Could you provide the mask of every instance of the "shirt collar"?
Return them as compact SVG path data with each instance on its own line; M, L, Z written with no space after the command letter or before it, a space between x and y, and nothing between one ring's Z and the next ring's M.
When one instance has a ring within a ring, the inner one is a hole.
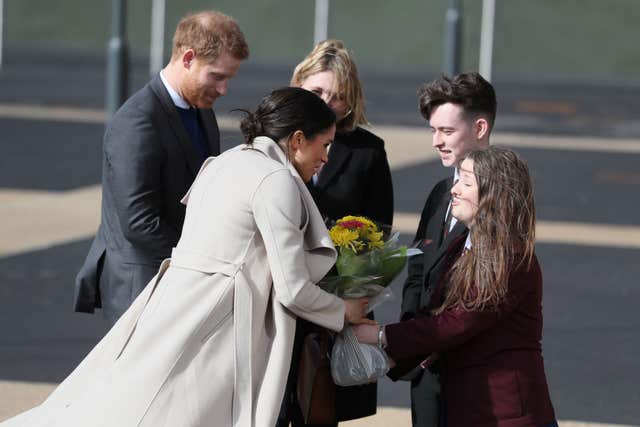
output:
M160 77L163 84L167 90L175 106L185 109L190 109L191 107L178 93L169 83L167 79L164 76L162 71L160 71Z
M456 166L454 169L453 185L455 185L457 181L458 181L460 176L459 174L459 170ZM449 232L453 229L457 222L457 219L453 216L450 221L449 229L448 232ZM445 217L446 219L449 215L449 214L451 207L451 203L452 199L450 198Z
M471 231L468 232L464 247L466 249L471 249L472 245L471 240Z

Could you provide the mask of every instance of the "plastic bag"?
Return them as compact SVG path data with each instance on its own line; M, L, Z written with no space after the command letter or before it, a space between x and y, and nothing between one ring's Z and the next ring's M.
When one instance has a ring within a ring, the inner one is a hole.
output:
M360 385L370 383L385 375L390 370L389 360L385 352L381 349L374 345L359 343L352 328L348 326L337 335L333 346L330 363L332 378L337 385L344 386Z

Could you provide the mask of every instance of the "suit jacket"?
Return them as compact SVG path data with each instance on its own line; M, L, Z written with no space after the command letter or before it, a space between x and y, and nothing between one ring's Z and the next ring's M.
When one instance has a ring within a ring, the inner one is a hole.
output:
M459 221L444 239L443 234L446 214L450 198L450 192L453 182L453 176L438 182L431 191L425 203L413 245L423 250L423 254L409 258L408 265L408 274L403 289L403 295L401 313L401 321L414 317L420 308L428 304L430 294L433 290L433 284L438 282L440 269L433 269L445 253L448 246L451 242L462 235L466 235L467 227Z
M523 427L549 425L555 418L553 409L549 396L541 352L542 324L542 274L535 255L531 266L520 266L511 272L506 297L496 310L466 311L462 309L452 309L435 316L429 315L429 311L443 304L447 283L445 273L441 277L429 305L413 319L386 326L387 352L399 365L389 374L393 377L401 375L432 352L440 353L441 379L446 406L447 422L448 427L478 426ZM444 270L448 271L462 251L465 238L461 236L452 243L444 259Z
M319 174L317 184L308 183L308 187L322 215L333 220L337 220L346 215L362 215L390 227L393 219L393 189L390 170L384 146L384 141L369 131L359 127L348 133L336 133L335 139L329 151L328 161Z
M316 284L335 263L336 253L321 216L299 175L273 140L259 136L250 147L242 145L206 162L184 201L188 203L182 236L170 259L163 262L161 270L109 332L67 379L40 406L17 419L7 421L7 427L77 427L87 425L87 419L95 427L217 426L273 427L282 397L289 368L296 315L335 331L342 329L344 322L344 303L340 298L322 291Z
M116 113L106 129L103 145L102 198L101 223L84 264L76 277L74 306L76 311L92 312L101 306L112 324L125 310L157 271L162 260L168 257L179 238L186 210L180 201L191 185L202 163L171 98L160 78L157 74L149 83L127 100ZM219 131L214 113L211 109L197 111L211 154L215 156L220 152Z

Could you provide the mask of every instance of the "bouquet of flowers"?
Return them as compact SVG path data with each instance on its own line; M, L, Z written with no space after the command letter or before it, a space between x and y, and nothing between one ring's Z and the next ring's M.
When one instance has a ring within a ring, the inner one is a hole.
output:
M329 234L338 251L338 257L336 263L337 275L328 275L319 284L323 289L344 298L351 298L370 297L369 312L384 301L394 298L393 294L386 288L403 268L408 257L422 252L416 249L409 249L399 244L398 233L385 240L384 234L379 228L376 223L365 217L357 216L345 216L337 221L329 230Z
M318 284L325 290L344 298L370 297L368 311L372 310L385 301L393 299L393 294L387 287L403 268L409 256L421 253L419 249L409 249L399 244L398 233L385 240L384 234L375 223L366 217L354 216L347 216L338 220L329 230L329 234L338 251L336 265L337 275L328 275ZM331 364L332 377L336 384L344 386L369 383L386 374L389 368L388 359L384 351L376 346L359 343L348 325L336 338L332 351Z

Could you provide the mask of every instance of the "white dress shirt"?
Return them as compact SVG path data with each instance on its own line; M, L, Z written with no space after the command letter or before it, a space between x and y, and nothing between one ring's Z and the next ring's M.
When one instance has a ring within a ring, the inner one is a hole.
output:
M169 83L167 79L164 76L162 71L160 71L160 77L163 84L167 90L175 106L185 109L190 109L191 107L178 93Z
M455 185L459 179L459 177L460 177L458 168L456 167L454 171L453 185ZM450 224L448 232L450 232L454 227L458 220L454 217L452 217L450 223ZM445 220L448 216L451 208L451 204L452 200L450 199L447 210L445 216Z

